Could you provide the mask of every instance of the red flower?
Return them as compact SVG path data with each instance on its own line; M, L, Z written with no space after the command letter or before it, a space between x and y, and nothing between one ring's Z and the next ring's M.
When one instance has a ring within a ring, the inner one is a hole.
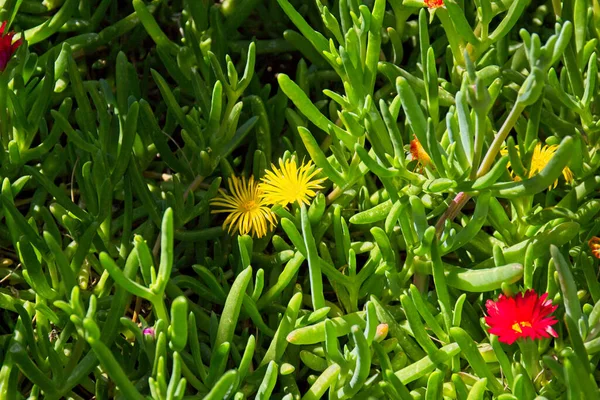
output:
M15 33L11 31L5 34L6 22L5 20L0 27L0 72L4 70L8 62L13 55L16 51L18 47L22 44L22 39L18 39L13 44L12 40Z
M520 293L515 297L507 297L501 294L496 302L490 300L486 301L487 315L485 318L486 323L490 326L489 333L497 335L500 342L511 344L520 338L529 338L533 339L553 337L559 337L551 326L558 322L555 317L548 317L559 306L553 306L552 301L547 299L548 294L546 293L539 297L533 290L529 290L524 293Z
M444 6L444 1L442 0L424 0L425 5L430 9L434 9L439 8Z
M595 257L600 259L600 238L595 236L589 240L588 244L590 248L592 253Z

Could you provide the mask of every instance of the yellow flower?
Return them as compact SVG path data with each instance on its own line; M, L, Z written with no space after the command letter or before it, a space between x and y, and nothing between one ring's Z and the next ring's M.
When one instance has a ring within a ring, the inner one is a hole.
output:
M275 225L275 216L266 202L263 198L258 182L255 182L253 176L247 181L243 178L234 177L228 178L228 183L230 195L221 190L219 196L211 200L211 206L221 207L212 211L211 213L229 213L223 224L223 228L228 226L228 232L233 233L238 232L243 235L250 234L259 238L265 236L270 229Z
M279 168L272 164L272 171L267 171L260 184L266 202L270 204L278 204L284 207L290 203L296 202L299 204L304 203L309 204L309 199L317 194L315 190L324 188L320 185L326 178L313 179L322 169L314 168L311 161L306 164L302 164L298 167L295 159L289 159L285 161L279 159Z
M543 145L539 142L534 149L527 177L531 178L535 175L543 170L549 162L558 148L558 145ZM572 183L574 178L571 170L567 167L565 167L562 172L564 178L567 183ZM502 155L508 154L508 150L504 149L501 152ZM551 187L554 188L558 185L558 178ZM519 176L513 177L516 181L520 180ZM506 166L510 169L510 161ZM518 155L518 146L516 149ZM513 175L512 170L510 175Z

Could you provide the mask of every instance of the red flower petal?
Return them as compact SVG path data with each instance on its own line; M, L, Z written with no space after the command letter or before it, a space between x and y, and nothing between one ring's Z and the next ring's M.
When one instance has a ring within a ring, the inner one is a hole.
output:
M11 31L12 32L5 33L6 24L5 20L0 27L0 72L4 70L10 59L13 56L17 49L22 43L22 39L18 39L13 44L12 40L15 33Z
M588 245L590 248L592 253L596 258L600 258L600 238L595 236L589 240Z
M526 338L537 339L542 338L557 337L557 334L551 326L559 322L554 318L549 315L556 310L557 306L552 305L551 300L547 299L548 295L546 292L539 297L533 290L529 290L524 293L520 293L513 297L507 297L503 294L499 295L497 302L489 299L486 303L487 314L484 321L490 326L488 332L498 336L500 342L511 344L520 338Z
M444 1L442 0L424 0L425 5L430 9L432 9L439 8L444 6Z

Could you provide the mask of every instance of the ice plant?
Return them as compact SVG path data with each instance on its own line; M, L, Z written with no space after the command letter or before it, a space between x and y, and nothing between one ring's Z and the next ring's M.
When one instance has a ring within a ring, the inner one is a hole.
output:
M588 246L590 247L591 251L594 256L595 257L600 259L600 238L596 236L593 236L588 242Z
M514 343L517 339L524 338L536 339L540 338L557 337L557 334L551 326L559 322L554 318L549 315L558 307L553 305L551 300L547 299L548 295L547 292L538 297L534 290L529 290L524 293L520 293L513 297L508 297L502 294L499 297L497 301L490 300L486 301L487 315L485 318L486 323L490 326L489 333L497 335L500 342L510 344Z
M412 159L417 161L419 165L423 167L427 167L431 161L430 157L426 152L421 144L418 139L414 136L410 143L410 152Z
M259 238L265 236L271 227L275 225L275 216L269 207L267 202L262 195L258 182L255 181L253 176L248 180L234 176L228 179L229 194L221 191L219 196L211 200L211 205L219 208L211 211L213 214L218 213L229 213L223 224L224 228L228 226L228 232L233 233L238 232L243 235L250 234Z
M530 178L543 170L550 161L558 148L558 145L543 145L539 142L534 149L532 156L529 170L527 176ZM573 179L573 172L567 167L565 167L562 172L564 178L567 183L572 183ZM504 148L500 153L504 155L509 152ZM558 178L551 187L554 188L558 185ZM513 177L516 181L520 180L519 176ZM510 168L510 163L508 163L506 168ZM511 175L513 174L511 170ZM517 152L518 154L518 147Z
M444 6L444 1L442 0L424 0L425 5L430 9L436 9Z
M314 178L322 169L314 168L311 161L305 164L302 162L298 168L295 158L284 161L280 158L279 163L279 168L272 164L271 170L267 171L260 184L265 201L270 204L276 204L286 207L288 204L297 202L299 204L304 203L308 205L310 199L316 195L316 190L324 188L320 185L326 178Z
M10 59L16 51L18 47L22 44L22 39L19 39L14 42L14 44L12 40L15 33L11 31L12 32L5 33L7 23L5 20L0 27L0 72L5 70L7 64Z

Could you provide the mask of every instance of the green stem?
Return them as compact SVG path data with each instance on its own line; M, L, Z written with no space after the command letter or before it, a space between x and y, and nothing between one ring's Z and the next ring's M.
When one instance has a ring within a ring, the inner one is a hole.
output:
M475 138L473 158L471 173L470 174L470 179L473 180L477 177L477 171L474 167L479 165L482 155L485 134L486 122L486 117L485 112L481 112L478 108L475 113Z
M525 219L531 209L532 205L533 197L531 196L525 196L525 197L513 199L512 204L516 211L517 217L514 221L516 228L517 236L519 240L524 239L527 230L529 226Z
M190 192L195 192L201 184L205 178L204 176L198 175L192 182L188 187L184 193L183 197L185 202Z
M554 11L556 17L561 17L562 5L562 4L561 0L552 0L553 11Z
M153 41L158 45L162 45L168 48L175 53L178 51L178 46L168 38L168 37L162 30L158 24L152 13L144 3L142 0L134 0L133 5L137 16Z
M477 177L480 177L487 173L493 164L496 157L502 146L502 144L514 126L522 113L525 107L522 103L514 103L514 105L509 115L496 135L481 164L477 173Z
M418 289L420 293L425 293L427 290L429 283L428 275L427 274L423 274L419 272L415 272L413 276L413 285Z
M436 9L436 13L441 22L452 51L454 57L459 65L464 66L464 60L462 47L459 39L460 37L456 31L446 9L442 8Z
M226 17L226 28L228 32L235 31L247 18L261 1L259 0L247 0L243 1L229 0L222 1L221 11Z
M316 245L308 217L308 213L305 205L301 203L301 220L303 237L306 248L310 282L311 294L313 310L317 310L321 308L325 307L325 303L320 258L318 254Z
M92 372L99 362L97 358L95 353L92 351L87 354L79 363L70 375L66 382L57 390L55 395L47 395L46 398L50 400L56 400L62 398L74 388L77 385L87 376Z
M581 98L584 92L584 83L582 75L577 62L577 58L576 51L573 44L568 46L563 54L564 65L567 71L567 74L574 94L580 98Z
M110 234L111 230L110 225L111 227L112 218L113 217L109 216L100 224L100 228L99 233L103 241L108 244L110 240Z
M9 73L0 73L0 140L2 147L2 149L6 149L11 138L8 131L9 130L8 115L7 109L8 85Z
M170 320L169 317L163 298L163 293L157 295L155 299L151 300L154 308L155 314L157 319L160 319L164 321L165 321L168 325Z
M485 43L488 41L489 33L489 23L482 23L481 26L481 36L480 34L481 43ZM484 46L478 46L480 48Z
M337 186L327 195L327 205L329 205L333 203L343 192L343 190L341 187Z
M517 340L518 345L521 351L521 360L532 382L535 380L540 371L540 366L539 361L540 357L538 353L537 343L534 340L526 338Z
M412 8L402 5L401 2L394 2L390 2L390 3L395 19L395 27L396 31L402 39L406 25L406 22L413 13L414 12Z
M440 237L444 227L446 219L453 220L454 218L460 211L468 201L471 197L469 195L463 192L459 192L452 201L450 205L443 214L440 218L436 224L436 235L439 240L439 236Z

